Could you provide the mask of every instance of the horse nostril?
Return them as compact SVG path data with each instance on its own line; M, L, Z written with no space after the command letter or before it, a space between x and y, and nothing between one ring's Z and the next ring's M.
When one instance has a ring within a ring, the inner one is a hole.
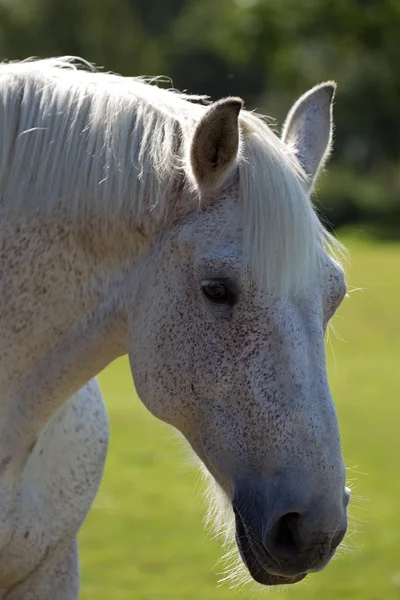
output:
M288 559L296 557L299 553L300 539L298 522L300 517L299 513L291 512L293 513L288 513L279 518L274 526L269 540L266 540L266 547L271 550L272 554L284 558Z

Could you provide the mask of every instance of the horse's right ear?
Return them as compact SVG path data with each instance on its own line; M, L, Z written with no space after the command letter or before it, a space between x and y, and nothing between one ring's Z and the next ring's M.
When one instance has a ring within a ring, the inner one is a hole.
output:
M290 110L283 129L282 141L294 151L308 179L308 186L311 191L314 182L320 169L322 168L330 154L332 142L332 105L336 86L335 82L329 81L313 88L299 99Z
M201 192L212 191L222 184L235 162L238 153L239 143L239 128L238 117L244 102L239 98L235 97L228 97L212 104L206 111L197 125L192 139L190 151L190 165L197 184Z

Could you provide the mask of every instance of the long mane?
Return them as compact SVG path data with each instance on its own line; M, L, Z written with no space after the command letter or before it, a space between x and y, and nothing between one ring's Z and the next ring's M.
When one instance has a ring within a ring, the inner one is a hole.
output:
M73 218L81 219L90 208L109 221L124 214L133 220L154 207L167 211L179 174L191 180L190 167L185 159L194 128L205 109L204 97L193 97L159 88L139 78L127 78L97 71L82 59L62 58L0 64L0 211L22 211L29 203L39 210L50 211L60 207ZM243 249L246 259L263 286L283 293L304 290L317 265L322 243L334 250L336 243L319 222L306 192L303 175L296 159L262 119L250 112L241 111L242 144L238 159L239 191L243 209Z

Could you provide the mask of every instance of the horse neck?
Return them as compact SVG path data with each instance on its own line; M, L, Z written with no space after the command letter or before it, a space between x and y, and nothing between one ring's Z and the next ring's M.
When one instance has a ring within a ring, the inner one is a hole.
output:
M46 218L26 214L23 219L0 219L0 241L2 268L0 292L0 328L2 344L0 348L0 460L2 453L1 443L8 445L7 454L14 451L14 440L7 441L10 431L19 431L19 439L26 440L26 451L50 418L66 399L114 359L126 351L126 333L123 295L127 277L133 282L129 292L134 294L135 267L147 243L143 232L135 231L134 227L118 229L115 225L106 236L98 234L95 221L87 221L82 227L60 215ZM30 416L16 424L15 416L20 413Z

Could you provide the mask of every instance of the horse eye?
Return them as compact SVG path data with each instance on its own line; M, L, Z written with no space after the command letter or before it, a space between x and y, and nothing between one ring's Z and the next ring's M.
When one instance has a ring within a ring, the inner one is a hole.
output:
M211 302L215 304L234 304L234 297L226 282L219 280L209 280L202 283L202 290L205 297Z

